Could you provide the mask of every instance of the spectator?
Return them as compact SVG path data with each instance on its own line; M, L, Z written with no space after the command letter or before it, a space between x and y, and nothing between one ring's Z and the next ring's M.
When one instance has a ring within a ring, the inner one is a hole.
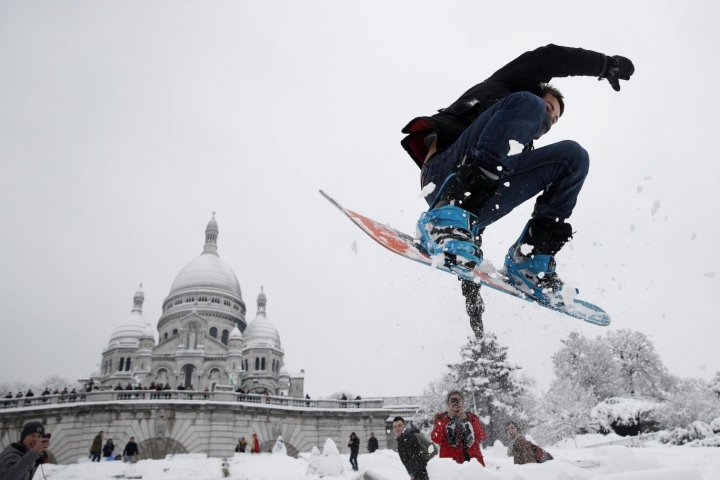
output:
M484 461L480 448L480 444L486 437L485 432L477 415L465 411L464 400L462 393L458 391L451 391L447 397L448 411L437 414L434 426L431 435L432 440L440 446L439 457L444 458L452 458L458 463L463 463L475 458L484 466Z
M15 398L22 398L24 396L22 392L20 391L16 394Z
M369 453L373 453L375 451L379 448L378 441L373 432L371 432L368 440L367 449Z
M252 433L252 444L251 453L260 453L260 446L258 437L256 433Z
M235 448L235 452L238 453L245 453L247 442L244 436L239 439L238 443Z
M125 447L123 451L123 461L126 462L134 463L137 461L137 457L139 452L138 446L136 442L134 437L130 437L130 438Z
M90 449L91 461L95 462L99 462L101 456L103 435L104 431L100 431L94 438L91 445Z
M47 454L46 452L49 447L49 435L46 435L44 425L40 422L36 421L32 421L25 424L21 432L20 441L9 445L0 453L0 480L32 480L38 465L47 461Z
M506 433L508 441L507 452L508 456L513 457L515 464L542 463L553 459L551 454L524 438L520 433L519 427L513 422L508 422L506 426Z
M412 425L408 426L402 417L398 416L393 419L393 431L396 437L398 446L398 453L403 464L410 475L411 480L429 480L428 474L426 469L428 461L437 454L437 448L420 432Z
M348 446L350 449L350 455L349 460L353 470L358 472L358 466L357 459L359 451L359 447L360 441L354 431L350 435L350 440Z
M28 389L27 394L26 392L25 397L34 397L34 394L31 389Z
M115 447L112 439L108 439L102 450L103 454L103 458L104 457L108 460L113 460L113 454Z

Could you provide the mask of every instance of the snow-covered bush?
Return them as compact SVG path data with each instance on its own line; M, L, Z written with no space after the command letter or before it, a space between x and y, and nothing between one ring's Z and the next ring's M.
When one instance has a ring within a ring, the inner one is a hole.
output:
M720 402L704 381L699 379L680 379L671 391L666 394L668 398L657 408L656 415L659 426L664 429L683 428L697 420L708 423L720 415Z
M710 421L710 427L715 434L720 433L720 417L715 418L711 423Z
M654 401L640 398L624 397L613 397L597 404L590 412L591 419L597 423L601 431L608 431L612 430L621 435L636 435L641 432L654 431L656 428L656 422L654 418L654 412L658 407L658 403Z
M710 439L715 437L713 430L708 424L700 421L694 421L685 428L676 428L669 432L661 434L660 439L661 443L669 443L675 445L683 445L693 443L698 445L697 441L701 441L705 439Z

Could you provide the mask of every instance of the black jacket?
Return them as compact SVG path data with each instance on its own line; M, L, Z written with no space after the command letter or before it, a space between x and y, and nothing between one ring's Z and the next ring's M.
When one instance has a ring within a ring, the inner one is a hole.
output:
M437 135L437 153L441 152L453 144L464 130L482 113L499 100L512 93L526 91L541 95L542 85L557 77L578 76L600 76L605 69L607 58L604 54L579 48L565 47L550 44L524 53L494 73L486 80L472 87L447 108L439 110L437 114L427 117L418 117L412 120L403 128L402 132L408 134L400 143L420 168L424 162L428 149L424 139L433 132Z
M379 447L378 439L373 436L368 439L368 443L367 448L370 453L376 451Z
M416 435L421 433L413 426L409 425L397 439L397 446L399 455L402 462L409 474L413 477L417 477L422 472L426 470L427 461L422 453L422 447Z
M137 455L138 451L138 447L137 443L133 441L129 441L126 445L123 451L123 455L132 456Z

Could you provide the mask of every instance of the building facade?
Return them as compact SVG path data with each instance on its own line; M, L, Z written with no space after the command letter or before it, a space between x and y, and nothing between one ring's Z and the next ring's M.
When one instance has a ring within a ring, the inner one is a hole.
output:
M102 353L101 370L92 376L93 384L114 387L162 385L175 389L213 390L216 385L230 385L245 392L300 397L304 394L304 372L290 375L284 363L284 353L277 328L267 317L267 298L262 289L257 298L257 312L255 318L248 324L246 320L246 307L235 272L219 257L217 243L219 231L214 215L207 226L202 254L188 263L176 277L162 306L162 313L157 322L157 340L151 324L143 318L144 293L141 286L134 296L130 317L116 328Z

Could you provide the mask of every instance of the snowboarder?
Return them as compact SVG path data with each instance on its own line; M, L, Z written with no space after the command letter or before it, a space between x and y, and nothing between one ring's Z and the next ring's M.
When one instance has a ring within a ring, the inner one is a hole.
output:
M432 254L443 254L446 264L469 270L482 262L481 236L485 228L539 192L532 217L506 256L505 269L510 281L542 303L561 303L563 283L555 271L555 255L572 236L572 227L566 221L570 216L588 171L589 156L577 142L567 140L534 149L533 141L549 131L562 115L565 107L563 95L548 83L552 78L572 76L594 76L607 80L615 91L621 90L619 80L629 80L634 71L634 64L627 57L611 56L587 50L550 44L524 53L466 92L448 107L431 116L417 117L404 126L402 145L421 169L421 184L430 208L418 221L423 247ZM463 279L463 293L473 329L477 336L482 336L482 314L484 309L478 284ZM510 149L521 148L520 154Z

